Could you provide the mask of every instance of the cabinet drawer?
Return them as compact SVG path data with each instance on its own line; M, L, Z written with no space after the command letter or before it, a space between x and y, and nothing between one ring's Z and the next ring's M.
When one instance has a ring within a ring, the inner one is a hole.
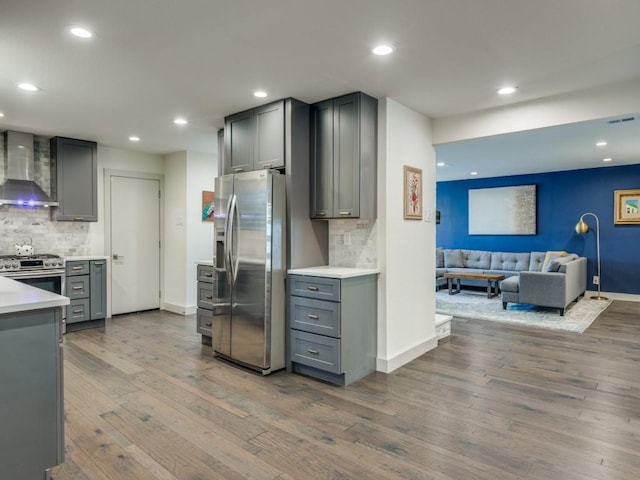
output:
M213 266L205 265L197 265L197 281L201 282L212 283L214 282L214 270Z
M317 277L301 275L289 275L290 287L290 295L340 302L340 279Z
M308 332L340 338L340 303L306 298L302 297L290 296L289 301L291 324L291 328Z
M291 341L290 352L292 361L301 364L314 367L324 371L341 374L340 349L340 340L335 338L303 332L295 330L291 330Z
M214 303L215 299L214 294L214 286L210 283L198 282L198 286L197 305L200 308L208 309L210 310L214 308Z
M85 275L89 274L89 261L87 260L85 261L70 261L66 262L66 276Z
M83 276L77 276L67 277L66 280L65 291L66 289L66 296L72 300L82 298L89 298L89 275L85 275Z
M212 325L214 312L208 310L197 308L197 330L200 334L211 337L212 335Z
M90 320L90 303L88 298L86 299L71 300L70 304L66 307L67 314L66 323L74 323L79 322L86 321Z

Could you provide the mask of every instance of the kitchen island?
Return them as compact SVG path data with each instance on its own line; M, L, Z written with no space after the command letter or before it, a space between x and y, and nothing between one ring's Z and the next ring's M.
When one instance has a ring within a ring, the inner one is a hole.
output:
M62 348L62 307L69 304L68 298L0 276L0 406L0 459L1 477L14 480L39 480L48 478L48 470L64 460Z

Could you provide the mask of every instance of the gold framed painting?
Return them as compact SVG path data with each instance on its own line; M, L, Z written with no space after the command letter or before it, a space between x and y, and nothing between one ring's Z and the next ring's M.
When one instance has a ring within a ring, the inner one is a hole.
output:
M422 200L423 195L422 186L422 170L417 168L411 167L405 165L404 168L404 219L417 220L421 220L423 215Z
M618 190L614 191L614 224L640 224L640 212L639 208L640 198L640 189L634 189L632 190Z

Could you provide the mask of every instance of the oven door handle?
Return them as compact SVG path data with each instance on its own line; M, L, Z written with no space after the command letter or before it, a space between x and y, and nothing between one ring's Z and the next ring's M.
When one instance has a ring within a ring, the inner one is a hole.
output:
M7 278L16 279L28 279L43 278L59 276L62 277L64 276L64 270L45 270L39 271L5 272L0 273L0 275Z

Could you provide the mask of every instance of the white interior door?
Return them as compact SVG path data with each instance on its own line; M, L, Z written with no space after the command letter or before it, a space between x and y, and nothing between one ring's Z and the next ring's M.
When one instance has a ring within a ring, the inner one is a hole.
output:
M160 183L158 179L141 178L112 175L110 179L110 239L112 283L111 293L112 307L112 315L160 308Z

